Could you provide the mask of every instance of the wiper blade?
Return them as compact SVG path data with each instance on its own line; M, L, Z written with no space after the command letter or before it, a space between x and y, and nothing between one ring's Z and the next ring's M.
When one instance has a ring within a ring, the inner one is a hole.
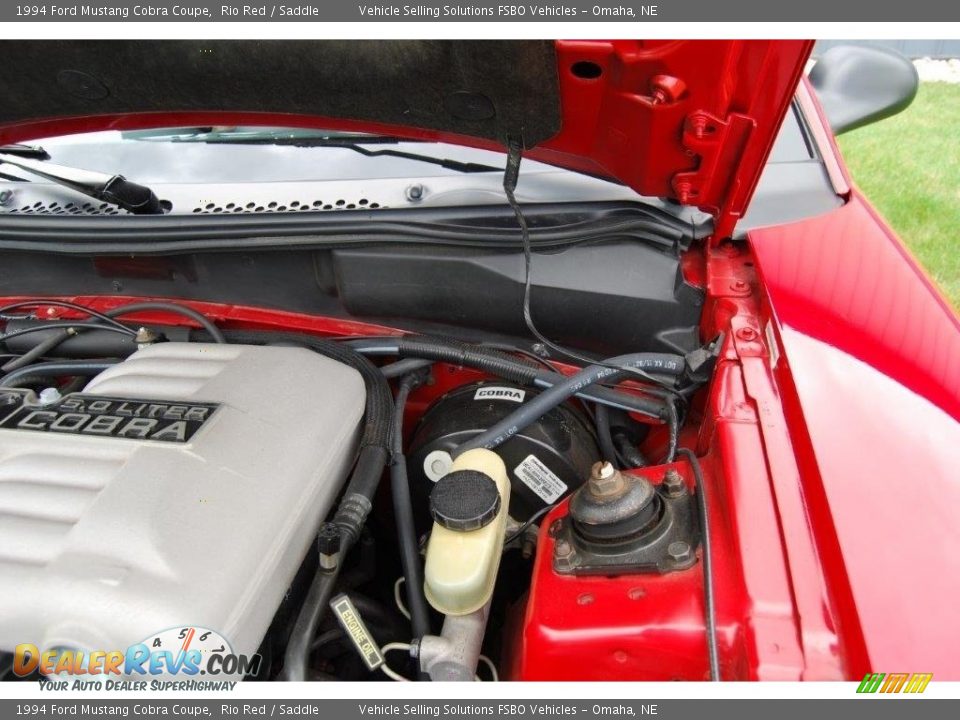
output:
M173 142L201 142L209 144L231 144L266 145L313 148L318 147L329 147L347 149L368 157L389 156L437 165L446 169L463 173L503 172L503 168L483 164L436 157L425 154L415 153L391 149L382 149L372 150L362 146L369 144L381 145L399 143L401 139L387 136L351 137L323 136L312 137L306 136L274 137L212 136L170 141Z
M22 144L10 144L0 146L0 153L5 154L14 155L19 157L30 158L40 160L49 160L51 155L43 148L39 146L34 146Z
M114 175L53 164L11 154L5 150L0 150L0 162L11 165L101 201L116 205L134 214L160 214L164 212L160 201L150 188L127 180L122 175Z

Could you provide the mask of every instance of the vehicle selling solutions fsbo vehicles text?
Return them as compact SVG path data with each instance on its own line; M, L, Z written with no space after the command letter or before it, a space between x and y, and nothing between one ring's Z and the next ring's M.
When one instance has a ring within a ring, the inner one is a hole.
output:
M451 5L447 4L438 6L414 5L367 5L359 4L357 7L361 17L388 18L413 17L418 18L469 17L481 18L486 17L520 18L524 17L543 18L577 17L583 15L616 18L657 17L659 6L655 4L636 6L606 6L594 5L586 7L572 6L560 4L505 4L492 7L479 7L471 5Z

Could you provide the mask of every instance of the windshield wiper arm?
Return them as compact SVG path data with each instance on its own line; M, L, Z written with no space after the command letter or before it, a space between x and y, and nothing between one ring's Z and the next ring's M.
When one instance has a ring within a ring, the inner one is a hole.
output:
M232 144L269 145L312 148L317 147L326 147L341 148L353 151L368 157L389 156L438 165L443 168L463 173L503 172L503 168L478 163L468 162L422 154L390 149L371 150L362 146L366 144L382 145L389 143L399 143L399 139L386 136L356 137L333 137L329 136L313 137L296 136L286 137L237 137L222 136L218 137L198 138L175 140L171 142L201 142L209 144Z
M53 164L14 155L0 150L0 162L11 165L101 201L116 205L134 214L160 214L164 212L160 201L150 188L127 180L122 175L114 175Z
M30 158L40 160L50 160L50 155L43 147L21 144L0 145L0 153L5 154L14 155L19 157Z

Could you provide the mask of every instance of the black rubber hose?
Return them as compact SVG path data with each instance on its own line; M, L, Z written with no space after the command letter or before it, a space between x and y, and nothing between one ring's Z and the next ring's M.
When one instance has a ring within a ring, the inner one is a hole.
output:
M695 453L687 448L679 448L677 452L687 458L692 467L696 483L696 491L701 534L704 587L706 637L711 680L720 682L719 652L716 631L716 614L712 564L712 548L705 486L701 466Z
M559 373L543 370L538 366L499 351L446 339L420 336L402 336L404 337L349 340L345 343L364 355L396 355L402 358L422 358L464 367L471 367L526 386L548 388L564 380L566 376ZM596 386L582 388L577 395L583 399L638 413L665 421L667 417L665 403L660 400L623 393L609 388ZM625 372L617 376L623 379L629 378L630 374Z
M135 334L119 334L97 322L85 320L70 324L70 329L77 331L68 337L61 339L60 343L46 351L45 355L66 359L93 359L101 357L126 357L139 350ZM24 354L62 331L48 328L50 321L39 321L9 320L6 327L7 332L28 328L32 329L32 334L7 339L4 343L11 353ZM184 342L189 340L191 328L184 326L162 326L151 323L145 326L157 333L162 333L169 342Z
M174 303L159 301L146 301L121 306L105 312L108 317L112 318L143 311L158 311L181 315L197 322L211 337L215 343L227 343L226 339L222 331L216 326L214 322L201 313L189 307Z
M299 344L356 369L363 378L367 392L363 431L358 458L345 491L331 522L341 531L339 558L344 558L356 541L372 507L372 502L390 456L394 403L389 384L378 368L347 345L299 333L239 330L224 332L225 339L232 343L257 345L284 342ZM311 646L337 580L341 563L331 570L319 569L312 581L298 615L284 655L283 676L290 681L306 679Z
M682 356L656 353L634 353L609 359L602 365L593 365L583 369L534 397L485 431L467 441L456 449L455 454L459 455L470 449L479 448L491 449L497 447L584 388L599 382L616 380L631 375L631 369L678 375L684 371L685 362Z
M127 336L131 336L137 334L134 332L126 332L118 328L109 325L93 324L87 321L63 322L54 322L42 323L7 332L0 336L0 343L5 343L11 339L38 332L42 332L59 329L76 329L93 328L107 332L119 333Z
M43 339L36 345L22 355L6 363L0 368L3 372L7 373L35 362L62 343L64 341L77 333L76 329L72 328L64 328L55 332Z
M418 638L430 634L430 615L423 588L423 576L407 471L407 463L403 448L403 421L404 411L410 392L422 383L424 376L422 371L406 376L401 380L395 400L395 421L393 431L393 451L391 469L391 489L407 598L413 637Z
M79 304L66 301L41 299L28 300L6 305L0 308L0 315L3 315L13 310L26 307L43 306L58 307L72 310L83 313L93 318L99 319L125 333L131 335L135 335L136 331L123 325L108 315Z
M284 331L222 330L224 336L228 343L260 345L282 342L287 342L301 345L356 369L361 375L367 390L366 406L364 419L365 427L360 443L361 448L371 445L381 448L386 453L390 453L394 403L390 386L379 369L366 358L351 348L349 344L316 337L311 335ZM200 341L208 339L207 334L201 331L193 334L193 339Z
M609 410L605 405L597 404L594 410L594 414L599 444L604 459L617 467L619 466L618 455L613 440L610 419Z
M518 359L504 352L452 340L422 336L404 336L389 340L389 344L395 344L399 357L424 358L459 366L476 367L482 364L482 369L505 379L531 386L540 368L532 364ZM371 345L384 344L383 341L369 341ZM363 341L356 344L362 348Z
M106 326L88 321L80 322L68 326L58 323L43 323L7 334L2 339L13 338L19 335L48 330L59 326L64 332L48 336L26 353L19 364L10 368L20 367L49 352L81 331L86 330L104 330L124 333L129 336L136 336L137 331L123 325L114 319L127 314L145 311L158 311L181 315L195 321L210 334L211 339L218 344L226 341L220 329L205 315L186 306L162 301L146 301L121 306L103 313L97 312L83 306L72 303L48 303L85 312L110 324ZM135 344L129 344L129 351L133 352L138 348Z
M672 400L668 400L666 404L668 415L668 421L669 437L668 450L664 462L666 464L674 462L676 456L679 437L679 419L676 406Z
M33 384L38 378L44 379L65 376L80 376L89 377L97 375L119 362L119 360L91 361L55 361L35 364L19 368L0 378L0 387L20 387L18 383L25 382L24 378L30 378L29 384Z
M367 445L361 448L352 474L332 520L341 532L341 555L345 554L356 542L372 508L372 503L384 471L389 462L390 452L377 445Z
M425 359L413 358L407 358L379 367L385 378L391 379L401 377L421 368L426 368L432 366L434 361Z
M661 400L624 393L608 387L597 385L583 388L575 394L580 398L597 404L626 411L635 412L665 422L667 418L665 404ZM541 388L549 388L568 377L558 373L539 373L534 385ZM622 372L607 379L607 383L636 378L632 373Z
M1 387L16 388L25 388L29 389L38 386L49 385L50 381L50 377L41 375L26 375L19 376L9 384L5 385Z
M615 432L613 436L614 445L620 456L628 467L633 468L644 467L648 465L649 461L634 444L626 434Z
M329 603L338 574L336 569L331 571L318 570L313 579L305 597L284 653L283 668L281 674L281 679L292 681L306 681L310 651L325 609Z

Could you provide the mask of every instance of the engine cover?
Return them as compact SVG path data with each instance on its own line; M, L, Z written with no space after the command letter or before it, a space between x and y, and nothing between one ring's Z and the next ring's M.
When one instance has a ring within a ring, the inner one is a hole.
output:
M166 343L145 348L93 379L82 394L68 395L52 405L40 405L32 393L5 392L7 405L0 407L0 588L0 648L9 651L22 642L43 648L124 649L170 627L202 626L223 634L238 654L255 652L315 534L342 485L351 462L365 403L364 381L356 370L302 348L182 343Z

